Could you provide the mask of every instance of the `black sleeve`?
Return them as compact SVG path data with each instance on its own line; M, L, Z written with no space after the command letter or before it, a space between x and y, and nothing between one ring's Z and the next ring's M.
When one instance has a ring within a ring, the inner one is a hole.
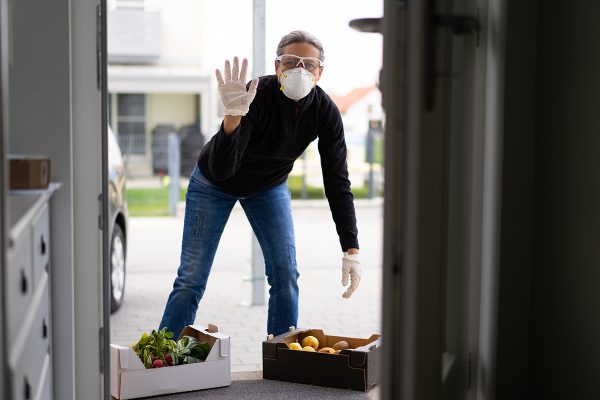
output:
M347 156L347 151L344 134L343 125L339 111L333 102L328 100L320 113L318 146L321 160L325 191L343 252L350 248L359 248L358 244L356 220L353 198L348 177Z
M248 113L242 117L241 122L237 129L231 135L225 135L222 122L219 130L207 144L202 152L208 153L208 164L209 172L215 180L220 181L227 179L234 175L240 167L241 161L250 139L255 121L258 114L260 106L259 91L251 104Z

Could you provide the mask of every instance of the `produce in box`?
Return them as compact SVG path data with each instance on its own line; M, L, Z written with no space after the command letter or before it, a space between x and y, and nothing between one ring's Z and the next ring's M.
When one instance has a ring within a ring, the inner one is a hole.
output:
M200 342L195 338L191 336L183 336L177 341L172 340L174 335L173 332L168 332L166 326L159 331L153 330L150 335L143 333L139 341L131 346L146 368L157 368L187 364L197 363L205 360L210 351L210 344L206 342Z
M351 348L350 347L347 341L340 341L334 344L333 347L324 347L320 348L318 339L313 336L307 336L302 340L301 344L296 342L289 343L288 346L291 350L316 351L320 353L335 354L339 354L342 350Z

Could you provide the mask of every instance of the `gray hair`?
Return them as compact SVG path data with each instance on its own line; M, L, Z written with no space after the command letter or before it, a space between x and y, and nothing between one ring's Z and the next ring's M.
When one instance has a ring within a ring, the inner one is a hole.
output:
M285 47L291 44L296 43L308 43L315 47L319 52L319 58L321 61L325 61L325 57L323 47L319 39L318 40L315 36L308 32L300 30L295 30L283 36L278 45L276 53L277 56L280 56L284 54Z

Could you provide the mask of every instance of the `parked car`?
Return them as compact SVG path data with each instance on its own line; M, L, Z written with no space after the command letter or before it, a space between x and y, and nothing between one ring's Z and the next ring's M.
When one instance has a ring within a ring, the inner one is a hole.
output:
M109 223L110 253L110 266L111 300L110 308L112 313L116 312L123 304L125 284L126 266L127 235L128 215L126 193L126 180L124 163L121 151L115 134L109 126L108 139L108 157Z

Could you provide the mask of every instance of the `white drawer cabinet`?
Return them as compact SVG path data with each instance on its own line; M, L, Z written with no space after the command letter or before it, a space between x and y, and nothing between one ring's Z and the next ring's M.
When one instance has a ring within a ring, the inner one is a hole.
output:
M31 236L30 231L27 229L14 236L9 242L8 261L8 266L5 277L7 276L6 283L8 319L7 322L9 339L9 343L14 341L21 327L23 320L25 314L33 293L33 270L32 265Z
M50 197L59 186L53 183L47 191L27 191L9 192L9 215L10 225L8 257L5 286L7 295L6 299L8 312L8 342L10 399L17 400L52 399L52 361L51 338L52 327L51 304Z
M40 385L37 391L36 397L33 398L36 400L52 400L52 382L51 367L50 358L51 357L47 356L44 363L42 374L42 378L40 381Z
M31 227L32 235L33 271L34 286L36 286L42 275L47 269L49 258L49 208L45 203L40 211L34 216Z
M24 389L24 393L31 393L29 398L33 399L36 398L32 395L37 393L42 384L44 361L49 355L50 348L49 337L50 339L49 318L50 312L49 307L50 301L47 282L47 274L44 273L45 276L40 280L40 292L36 291L36 295L32 300L33 313L29 313L23 325L23 331L13 343L12 349L14 362L14 377L18 387L19 381ZM25 395L24 399L28 399Z

